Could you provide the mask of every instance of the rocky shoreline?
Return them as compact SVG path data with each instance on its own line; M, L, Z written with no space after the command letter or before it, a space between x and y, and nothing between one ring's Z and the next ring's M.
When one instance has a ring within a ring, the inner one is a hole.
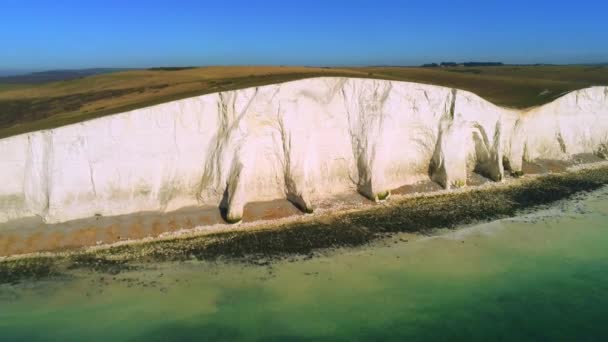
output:
M313 215L283 222L261 222L258 228L215 232L203 232L194 230L186 234L166 236L162 238L92 248L64 253L40 253L0 258L0 283L17 283L27 280L37 280L68 275L75 270L114 274L159 262L179 262L193 260L240 262L259 265L263 265L277 259L311 257L317 252L329 249L356 247L390 237L396 233L432 234L437 228L455 228L462 225L514 216L522 211L564 199L581 192L592 191L608 184L608 165L604 163L574 167L566 172L512 180L504 183L459 190L412 196L396 196L383 205L323 215Z

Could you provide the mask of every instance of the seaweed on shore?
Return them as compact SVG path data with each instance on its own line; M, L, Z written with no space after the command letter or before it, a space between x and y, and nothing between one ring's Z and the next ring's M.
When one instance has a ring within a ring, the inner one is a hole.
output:
M454 228L461 225L513 216L519 212L567 198L577 193L595 190L608 183L608 166L529 179L512 186L484 188L397 200L361 211L334 215L331 219L318 217L308 222L290 223L278 228L233 232L224 232L215 234L119 246L101 250L81 252L68 257L19 259L0 262L0 283L16 282L22 279L39 279L59 273L59 260L65 269L87 269L97 272L115 274L133 268L135 264L169 261L183 261L192 259L214 261L218 259L259 264L260 261L297 255L311 256L315 251L331 248L354 247L363 245L398 232L416 232L427 234L438 228Z
M49 257L38 257L34 258L28 258L4 261L0 262L0 284L8 283L11 284L15 284L25 280L40 280L60 275L59 265L56 259Z
M100 273L117 274L124 271L135 269L135 267L128 264L126 260L115 260L107 258L103 256L97 256L88 252L87 254L77 254L69 258L70 264L68 269L86 269Z

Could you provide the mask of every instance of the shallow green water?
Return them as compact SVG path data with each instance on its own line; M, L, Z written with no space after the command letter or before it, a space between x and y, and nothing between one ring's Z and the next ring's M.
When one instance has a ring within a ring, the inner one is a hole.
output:
M402 340L406 338L429 340L608 340L608 296L608 187L594 193L515 218L465 228L432 237L400 235L365 248L327 252L310 260L282 261L260 266L198 262L157 265L148 269L112 275L91 273L77 274L72 278L0 287L0 340L144 340Z

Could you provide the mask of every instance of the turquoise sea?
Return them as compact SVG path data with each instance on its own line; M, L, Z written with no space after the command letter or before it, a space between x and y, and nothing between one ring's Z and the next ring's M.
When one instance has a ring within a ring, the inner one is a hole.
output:
M115 275L77 272L65 278L0 286L0 340L5 341L171 341L176 340L209 341L373 340L486 341L608 341L608 187L603 189L508 219L442 231L430 236L399 234L365 247L324 251L311 258L297 257L255 265L249 264L199 261L157 264Z

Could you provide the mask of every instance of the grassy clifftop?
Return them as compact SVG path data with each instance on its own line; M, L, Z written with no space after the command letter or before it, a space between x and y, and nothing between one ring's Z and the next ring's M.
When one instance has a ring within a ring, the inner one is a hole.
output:
M147 70L134 70L86 77L78 79L34 85L20 84L0 84L0 138L36 130L56 127L102 116L203 94L322 76L360 77L426 83L468 90L498 105L509 107L524 108L547 103L567 92L595 85L608 85L608 66L517 66L483 67L420 68L402 67L324 68L302 67L235 66L230 67L174 68L158 68Z

